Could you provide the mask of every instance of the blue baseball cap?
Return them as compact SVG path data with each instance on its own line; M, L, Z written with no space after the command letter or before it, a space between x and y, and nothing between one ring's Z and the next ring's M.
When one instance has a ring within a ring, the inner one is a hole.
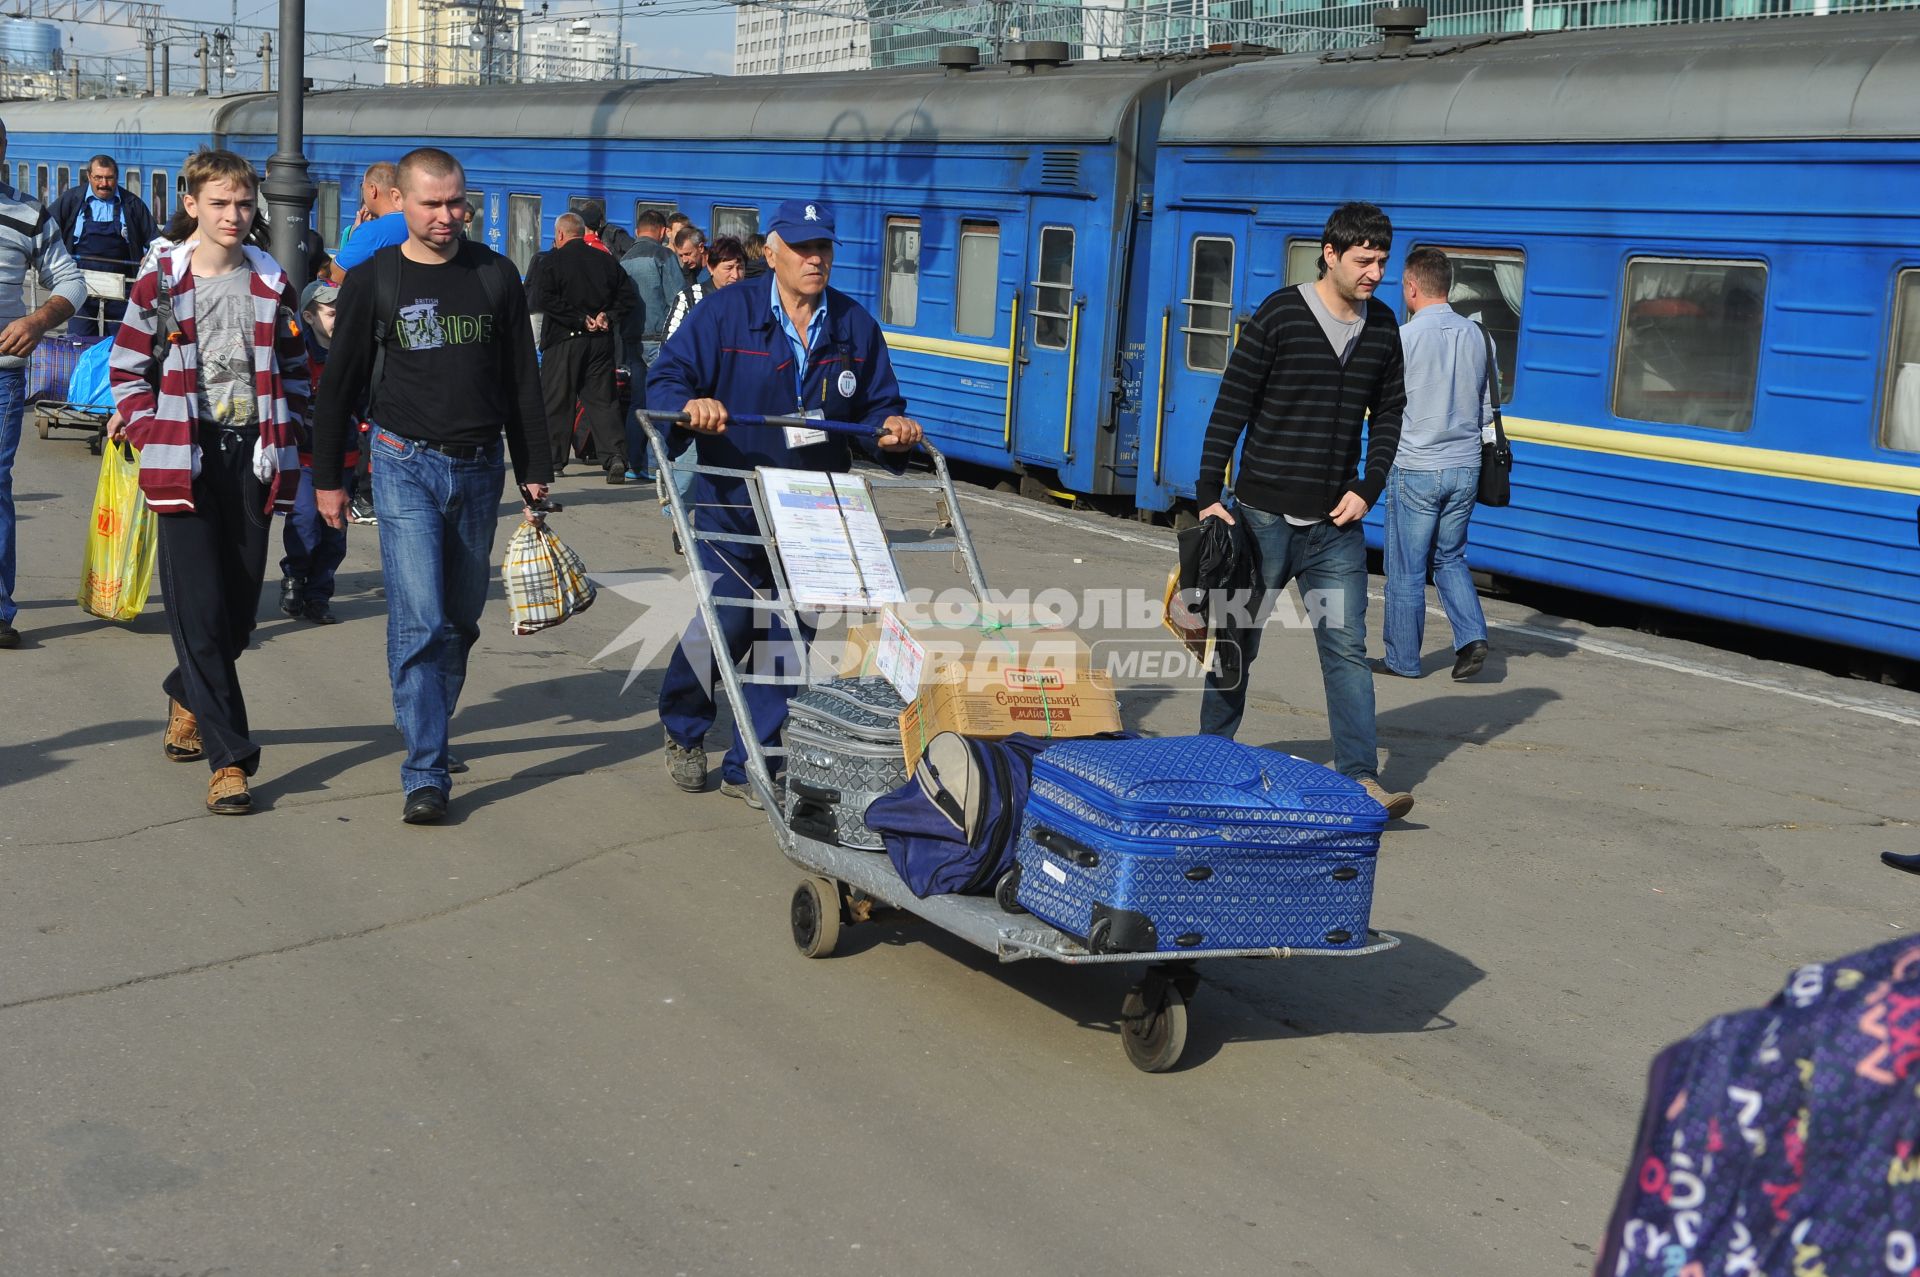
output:
M821 200L805 200L795 199L785 201L778 207L768 228L769 232L778 235L785 243L792 244L821 240L835 244L835 218L832 206Z

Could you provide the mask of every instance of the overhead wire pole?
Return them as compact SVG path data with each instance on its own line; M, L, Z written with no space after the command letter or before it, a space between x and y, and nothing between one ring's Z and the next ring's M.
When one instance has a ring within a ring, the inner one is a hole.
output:
M267 175L262 191L269 213L271 250L297 294L308 283L302 242L317 191L308 175L308 163L303 151L304 115L304 36L305 0L280 0L280 73L277 149L267 162Z

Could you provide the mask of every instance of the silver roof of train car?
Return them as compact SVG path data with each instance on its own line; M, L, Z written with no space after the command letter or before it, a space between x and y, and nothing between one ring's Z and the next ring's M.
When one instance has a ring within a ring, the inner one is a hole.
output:
M229 111L253 101L268 102L270 121L272 97L250 94L225 97L170 96L149 99L122 97L53 101L0 101L0 118L11 133L83 133L91 135L179 134L201 139L223 129L222 119ZM274 130L270 123L267 132L271 136Z
M380 89L321 94L308 98L305 124L309 134L461 139L503 137L725 140L824 140L849 143L972 141L1094 142L1116 139L1132 103L1146 89L1191 78L1203 69L1230 65L1221 54L1083 63L1023 72L1004 66L983 66L961 75L930 67L833 74L427 89ZM226 122L234 133L273 134L274 106L268 100L238 107Z
M1377 50L1276 60L1223 70L1184 90L1171 106L1161 134L1164 142L1225 145L1446 143L1627 140L1631 141L1920 137L1920 11L1908 11L1436 41L1417 45L1410 56L1381 56Z

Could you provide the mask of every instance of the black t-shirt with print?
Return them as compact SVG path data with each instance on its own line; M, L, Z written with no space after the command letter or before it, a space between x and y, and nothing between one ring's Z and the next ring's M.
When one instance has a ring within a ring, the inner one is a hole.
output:
M551 481L550 451L524 291L511 262L483 246L464 240L452 261L431 266L408 259L399 247L384 249L348 272L337 301L335 335L315 414L314 476L317 489L339 488L351 404L371 378L375 354L374 326L378 270L390 269L389 255L399 257L398 308L388 319L389 333L380 383L371 387L367 418L377 426L407 438L447 444L482 445L498 439L503 428L520 483ZM482 272L496 272L497 314Z

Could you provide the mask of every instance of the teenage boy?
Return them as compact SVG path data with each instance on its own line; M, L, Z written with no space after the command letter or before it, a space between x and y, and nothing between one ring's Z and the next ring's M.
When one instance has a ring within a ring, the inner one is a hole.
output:
M1397 449L1406 399L1400 336L1393 312L1373 296L1391 248L1392 225L1374 204L1352 202L1335 209L1322 230L1320 278L1270 294L1245 326L1232 354L1204 438L1196 489L1201 518L1245 519L1255 555L1262 615L1244 636L1241 669L1232 681L1209 675L1202 697L1200 731L1232 738L1244 716L1250 673L1267 607L1292 580L1324 609L1309 606L1323 679L1336 769L1359 783L1396 819L1413 806L1411 793L1387 791L1379 781L1374 686L1365 654L1366 552L1361 520L1383 491ZM1223 505L1224 472L1244 437L1242 461L1236 472L1233 513Z
M140 489L158 517L158 569L178 667L163 682L170 704L163 753L175 762L205 758L212 771L206 806L219 815L250 811L248 780L257 770L261 750L252 740L235 664L253 630L265 565L271 514L291 509L299 483L298 427L308 411L309 381L305 348L295 317L295 298L282 271L268 254L244 244L255 217L258 180L250 162L232 152L200 151L182 167L183 206L197 221L193 240L169 252L135 282L110 360L111 388L129 440L140 452Z
M287 616L323 626L338 623L329 605L335 589L335 573L346 555L346 529L329 527L319 516L314 497L310 432L303 431L300 480L297 498L284 526L280 610ZM334 329L338 285L316 279L303 289L301 315L312 384L317 388L322 378ZM350 431L344 463L350 496L355 489L360 435Z
M461 234L467 194L462 166L447 151L421 147L401 159L397 180L409 237L350 271L339 297L330 364L315 416L314 483L320 516L332 527L343 528L348 510L342 469L355 410L366 403L375 503L380 512L382 565L388 596L388 660L396 722L405 743L403 820L411 824L435 823L446 816L450 786L449 733L488 588L504 475L502 431L526 500L543 501L551 478L551 455L525 295L511 261Z

